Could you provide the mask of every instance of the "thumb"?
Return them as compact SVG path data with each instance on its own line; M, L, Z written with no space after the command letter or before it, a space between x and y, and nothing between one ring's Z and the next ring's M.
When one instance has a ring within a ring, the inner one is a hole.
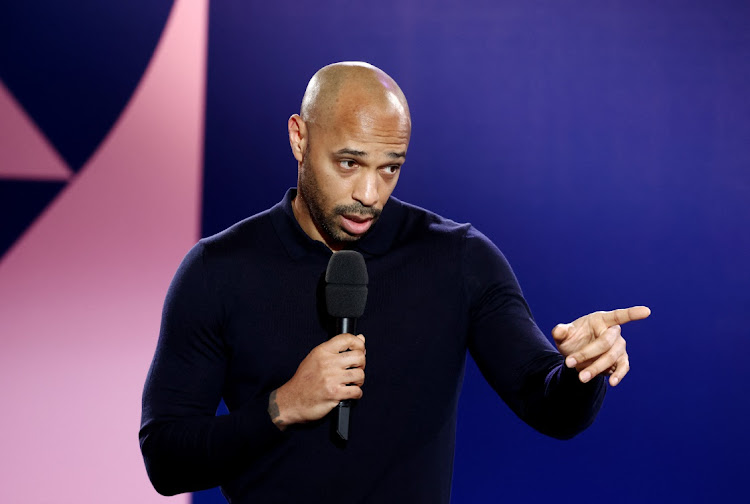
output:
M566 338L568 333L568 329L570 328L571 324L559 324L554 327L552 331L552 335L553 339L557 342L561 342Z

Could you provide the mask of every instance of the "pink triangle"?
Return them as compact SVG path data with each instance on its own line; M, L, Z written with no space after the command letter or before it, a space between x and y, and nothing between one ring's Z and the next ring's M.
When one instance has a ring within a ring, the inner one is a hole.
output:
M3 84L0 81L0 160L0 179L45 180L64 181L70 179L73 174L64 161L46 138L42 131L37 127Z

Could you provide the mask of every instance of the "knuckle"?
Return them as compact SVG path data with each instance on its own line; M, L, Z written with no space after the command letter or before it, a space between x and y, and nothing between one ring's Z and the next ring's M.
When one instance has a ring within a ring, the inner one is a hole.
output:
M597 340L600 341L602 345L612 346L615 342L617 338L617 334L613 331L607 330L601 335L603 336Z
M330 379L326 381L325 387L325 391L329 399L330 398L336 398L338 391L339 388L337 383L333 380Z
M609 345L603 345L599 344L589 349L586 356L589 359L596 359L601 358L605 354L606 354L609 349Z
M627 353L625 344L623 343L619 348L618 358L622 358L627 356Z
M612 356L611 358L607 359L607 360L602 367L602 370L615 369L618 365L619 356Z
M607 332L607 339L611 345L614 345L620 337L620 334L618 330L612 330ZM620 326L615 326L618 327Z
M629 369L629 365L627 361L628 360L624 360L620 359L616 364L616 369L614 374L620 378L621 378L626 374L628 373Z
M610 338L610 347L613 348L618 348L621 344L622 337L618 334L617 333L613 333Z

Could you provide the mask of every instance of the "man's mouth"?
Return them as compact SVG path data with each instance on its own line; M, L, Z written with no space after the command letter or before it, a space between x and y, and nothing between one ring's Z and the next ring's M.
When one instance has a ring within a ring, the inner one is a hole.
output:
M356 214L344 214L346 215L341 215L342 227L349 233L353 235L361 235L368 231L374 220L372 216L367 216Z

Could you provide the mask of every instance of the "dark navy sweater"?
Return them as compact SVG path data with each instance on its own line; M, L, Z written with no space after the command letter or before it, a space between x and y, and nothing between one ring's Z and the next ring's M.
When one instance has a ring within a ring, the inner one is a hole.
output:
M353 247L365 256L370 281L366 311L357 324L367 341L367 365L363 397L352 410L350 441L345 446L332 442L330 418L277 430L267 412L269 393L290 379L308 352L331 336L331 321L326 314L322 286L331 251L322 243L311 240L299 226L291 210L292 189L279 204L195 245L182 262L167 293L158 345L144 389L140 443L149 476L159 493L172 494L220 486L230 503L348 502L449 502L455 440L456 412L468 349L494 390L520 418L541 432L557 438L570 438L591 424L603 400L606 385L601 377L583 385L535 324L511 268L499 250L470 224L459 224L391 197L370 233ZM231 414L214 416L221 397Z

